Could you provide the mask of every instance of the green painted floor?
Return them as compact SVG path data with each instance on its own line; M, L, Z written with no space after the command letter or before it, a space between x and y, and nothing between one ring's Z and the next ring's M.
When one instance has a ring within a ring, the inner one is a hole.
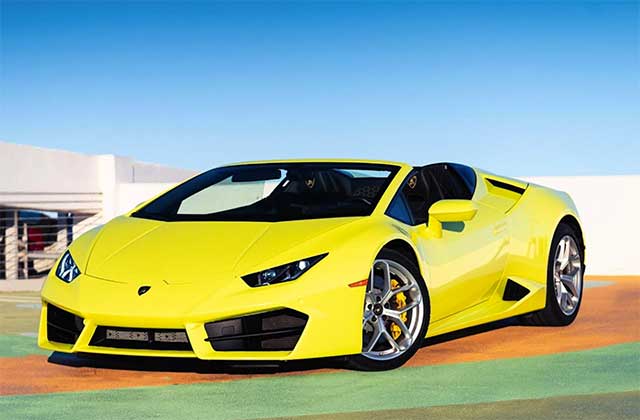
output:
M39 294L34 292L16 292L14 293L0 293L0 357L13 357L22 356L30 354L49 354L51 353L38 348L36 334L38 329L39 315L41 307Z
M0 294L0 334L10 334L33 333L37 332L41 307L39 294L34 292L17 292L9 293L5 292Z
M46 350L40 349L37 345L37 340L36 336L26 335L0 335L0 357L17 357L34 354L47 355L51 354L51 352Z
M529 420L547 420L551 419L574 420L635 420L640 419L640 391L600 394L588 395L574 395L532 400L519 400L490 403L445 406L421 408L362 412L304 416L300 417L281 417L276 420L294 419L300 420L395 420L399 419L408 420L428 419L433 420L448 420L452 419L463 420L489 419L496 420L512 420L516 418L525 418Z
M0 397L0 416L9 419L25 418L78 419L94 418L109 419L174 418L247 419L367 412L373 408L380 411L416 409L463 404L475 404L517 400L533 400L581 395L616 394L640 390L640 342L584 351L526 358L406 368L380 373L343 372L307 375L283 376L212 383L68 393ZM611 415L616 418L617 414L637 411L636 394L624 394L625 404ZM513 417L531 417L526 413L513 413Z

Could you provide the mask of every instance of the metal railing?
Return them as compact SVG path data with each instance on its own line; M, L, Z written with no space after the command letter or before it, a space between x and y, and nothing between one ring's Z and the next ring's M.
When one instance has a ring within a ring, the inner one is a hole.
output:
M102 222L102 213L93 209L77 211L52 211L48 209L4 207L0 202L0 280L13 280L35 278L46 276L57 258L76 237L98 225Z

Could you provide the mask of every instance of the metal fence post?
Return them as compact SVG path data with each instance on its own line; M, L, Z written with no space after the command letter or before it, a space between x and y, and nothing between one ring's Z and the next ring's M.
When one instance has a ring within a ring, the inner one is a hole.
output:
M19 258L18 239L18 211L15 210L11 213L13 217L8 218L6 226L4 246L6 278L8 280L18 280L19 265L18 262Z

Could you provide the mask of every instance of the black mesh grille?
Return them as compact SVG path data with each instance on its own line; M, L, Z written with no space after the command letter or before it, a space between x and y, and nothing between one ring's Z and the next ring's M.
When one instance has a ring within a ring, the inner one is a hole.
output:
M207 323L205 327L209 341L213 349L217 351L290 351L294 349L303 331L308 319L307 315L288 309L252 315L226 320Z
M70 344L74 344L78 338L84 326L83 318L82 318L55 306L51 304L47 304L47 337L49 341Z
M90 342L91 346L132 349L167 350L192 351L192 347L185 329L151 329L99 326L96 330Z

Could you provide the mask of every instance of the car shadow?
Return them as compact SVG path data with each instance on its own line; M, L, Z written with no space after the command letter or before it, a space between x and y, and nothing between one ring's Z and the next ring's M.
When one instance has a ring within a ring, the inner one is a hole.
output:
M423 348L451 341L492 331L512 326L520 326L522 324L517 317L514 317L501 320L452 332L433 337L427 338L423 343Z
M298 361L236 361L232 362L226 361L210 361L191 358L174 358L131 356L87 354L86 353L72 354L53 352L48 359L49 363L77 368L85 367L116 370L159 372L170 372L212 374L251 375L307 371L325 369L339 369L343 367L344 358L313 359Z
M301 372L325 369L349 369L345 364L345 357L311 359L299 361L260 361L242 362L214 361L186 358L172 358L89 354L85 353L72 354L53 352L48 359L49 363L71 367L80 368L85 367L116 370L170 372L213 374L250 375ZM516 325L523 325L515 317L457 331L426 339L423 344L423 348Z

